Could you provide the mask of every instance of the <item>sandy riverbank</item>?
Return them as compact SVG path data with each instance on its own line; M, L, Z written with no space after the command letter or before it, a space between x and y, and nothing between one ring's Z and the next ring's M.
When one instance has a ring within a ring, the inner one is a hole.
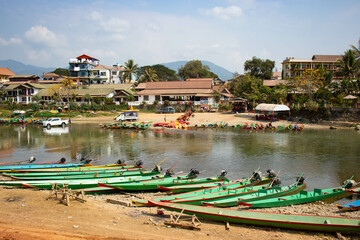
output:
M269 122L254 119L256 114L246 113L237 114L229 113L218 113L220 112L212 113L205 112L201 113L195 113L195 116L190 119L190 126L213 123L219 122L223 122L228 123L229 126L246 123L261 123L265 125ZM139 117L138 121L152 121L153 123L158 122L170 121L175 120L181 115L180 113L170 114L144 113L139 113ZM114 117L116 114L115 112L113 116L108 116L82 117L77 117L72 119L72 123L79 124L91 123L92 124L104 124L114 122ZM354 123L346 122L323 122L318 124L304 124L305 130L306 128L319 129L329 129L330 126L335 126L339 128L349 129L349 126ZM281 120L273 123L274 126L282 125L283 124L286 126L293 122L285 120Z
M9 189L0 187L0 199L1 203L0 214L0 239L115 239L179 239L183 240L192 239L206 240L217 239L312 239L336 239L336 235L331 233L320 233L296 231L234 224L230 224L230 230L225 230L224 223L202 220L201 231L194 231L167 227L162 223L169 218L169 212L165 210L165 215L161 216L157 215L155 208L142 208L126 207L105 202L106 198L117 199L130 201L130 196L114 195L86 196L87 202L83 203L72 201L69 207L59 203L56 199L46 200L50 191L41 191L30 189ZM360 235L352 235L342 234L356 240ZM334 206L330 207L334 211Z

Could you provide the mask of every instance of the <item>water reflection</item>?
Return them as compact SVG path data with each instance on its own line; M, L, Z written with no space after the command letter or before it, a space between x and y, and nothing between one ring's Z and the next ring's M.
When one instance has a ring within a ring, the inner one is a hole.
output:
M268 169L279 170L284 184L289 184L295 181L295 177L304 172L310 187L331 187L340 185L346 179L355 174L354 180L359 181L360 154L359 141L360 135L354 131L323 131L307 130L302 133L290 132L271 132L257 131L249 132L244 130L220 129L201 129L188 131L174 130L151 130L143 131L102 129L96 126L80 125L74 125L69 128L60 128L44 129L39 126L1 126L0 137L0 162L19 161L28 159L32 154L40 161L55 161L66 155L67 161L75 161L77 157L89 154L99 164L110 164L121 158L130 163L140 159L144 161L146 167L150 169L166 157L166 161L162 165L164 169L176 163L175 171L187 171L196 166L203 171L202 176L213 176L219 174L222 169L227 170L229 178L237 178L250 175L254 169L260 168L264 172Z

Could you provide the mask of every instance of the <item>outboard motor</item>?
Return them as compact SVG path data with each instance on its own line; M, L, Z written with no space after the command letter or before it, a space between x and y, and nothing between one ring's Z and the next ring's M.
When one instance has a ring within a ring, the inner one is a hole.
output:
M36 161L36 158L33 156L32 155L29 159L29 163L34 163L32 162Z
M125 160L121 159L118 160L114 163L117 164L124 164L125 162Z
M138 160L137 162L136 160L135 166L139 167L143 165L143 161L142 160Z
M275 179L272 185L273 186L279 186L281 184L281 180L278 178L276 179Z
M262 178L262 173L259 171L255 172L253 172L253 180L255 181L263 179Z
M268 176L268 177L272 178L276 176L276 174L274 170L270 169L267 170Z
M83 158L79 161L82 163L88 164L93 161L91 160L93 159L87 159Z
M157 167L156 165L152 171L155 172L161 172L162 171L162 167L159 165L157 165Z
M298 185L303 185L305 180L305 178L301 176L300 179L298 176L296 180L298 183Z
M192 168L189 173L189 176L193 176L199 174L200 173L198 169L194 168Z
M176 173L171 169L168 169L165 174L166 177L170 177Z
M358 184L353 180L347 180L345 181L344 182L344 188L349 189L350 189L356 185Z
M227 171L226 170L222 170L219 176L221 178L225 178L225 177L227 173Z
M59 162L61 163L65 163L66 162L66 158L64 157L62 157Z

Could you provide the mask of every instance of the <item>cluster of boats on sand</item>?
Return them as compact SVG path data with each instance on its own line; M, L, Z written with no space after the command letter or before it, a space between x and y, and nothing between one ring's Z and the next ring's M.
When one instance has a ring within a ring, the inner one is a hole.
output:
M42 125L43 121L47 120L46 119L38 118L0 118L0 124L38 124Z
M35 163L33 157L31 162L7 163L0 163L0 172L10 180L0 180L0 185L26 188L53 189L54 186L80 190L86 194L97 194L154 191L167 191L168 195L150 199L132 200L133 206L142 206L157 207L219 221L273 227L318 231L343 232L360 232L360 219L328 216L287 214L256 211L254 209L302 204L319 201L331 202L360 192L352 178L344 182L343 186L326 189L315 189L311 191L305 191L306 185L304 177L300 175L293 184L286 186L280 186L281 182L278 177L280 172L276 173L272 170L268 170L264 176L258 169L249 177L230 180L226 176L226 171L222 171L218 176L203 178L198 178L199 172L196 168L191 169L188 174L176 175L173 170L174 165L163 174L160 165L165 159L150 170L143 169L141 160L132 165L126 165L121 159L114 164L93 166L88 162L74 163L67 163L63 157L59 162L45 163ZM360 210L360 200L338 207L343 210Z

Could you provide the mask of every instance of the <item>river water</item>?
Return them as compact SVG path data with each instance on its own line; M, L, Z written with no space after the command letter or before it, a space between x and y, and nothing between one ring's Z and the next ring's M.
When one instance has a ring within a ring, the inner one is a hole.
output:
M355 181L360 181L360 133L353 130L316 130L306 129L302 132L293 132L285 131L281 132L222 129L174 130L151 130L141 131L113 129L100 129L97 125L72 125L71 127L61 128L44 129L40 126L15 126L0 126L0 162L11 162L27 160L31 156L35 156L38 162L45 161L55 161L65 156L68 162L75 162L75 159L88 154L94 160L93 164L109 164L123 158L129 165L137 160L142 160L146 168L150 169L167 157L161 165L166 169L176 164L173 169L177 172L187 173L192 167L197 167L200 171L200 176L207 177L218 175L221 170L226 170L230 179L250 176L253 170L259 168L264 174L268 168L279 172L283 185L295 182L295 177L303 173L310 190L314 188L327 188L339 186L347 179L354 175Z

